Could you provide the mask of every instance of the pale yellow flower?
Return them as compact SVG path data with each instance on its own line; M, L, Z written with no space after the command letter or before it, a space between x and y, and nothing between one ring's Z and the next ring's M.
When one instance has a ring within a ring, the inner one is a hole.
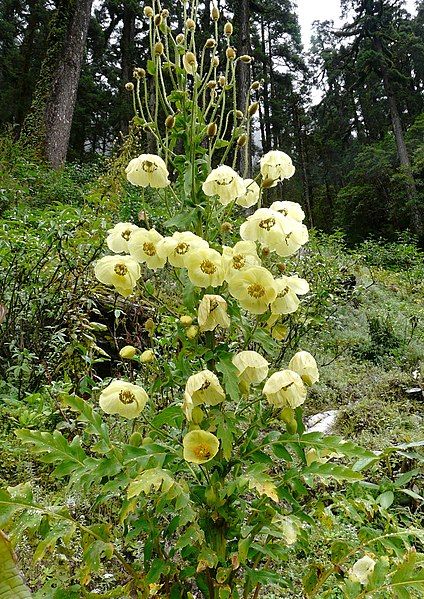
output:
M349 577L353 582L358 582L365 587L368 583L369 579L373 572L376 564L376 561L372 559L369 555L365 555L357 561L349 571Z
M128 244L129 251L132 257L142 263L145 263L149 269L155 270L163 267L166 261L166 257L160 256L158 253L158 245L164 238L154 229L147 230L143 228L141 228L132 234Z
M99 404L101 409L108 414L118 414L126 418L131 419L139 415L144 408L148 399L147 394L143 388L128 382L120 380L113 380L102 392L99 398Z
M108 230L108 236L106 240L107 245L110 250L116 253L129 252L128 246L128 242L132 233L138 229L138 226L130 223L117 223L113 228Z
M219 295L211 295L207 294L203 296L198 308L198 322L200 331L213 331L217 326L221 326L223 328L230 328L230 318L227 313L227 301Z
M187 420L187 421L191 422L192 420L192 414L195 406L194 405L193 400L190 394L186 392L184 394L184 400L182 405L181 406L183 412Z
M120 357L124 359L131 359L136 355L137 351L135 347L131 345L127 345L122 348L119 352Z
M304 351L299 351L293 356L288 365L288 368L298 373L301 377L304 382L309 386L313 385L315 383L319 380L319 373L318 369L317 364L314 357L308 352Z
M270 205L270 209L280 212L283 216L287 216L299 222L303 221L305 217L305 213L299 203L288 201L277 201Z
M185 261L185 265L188 270L188 276L193 285L204 288L210 287L218 287L223 283L225 276L223 261L221 254L215 250L210 248L197 248L195 252L191 252L187 257Z
M131 256L124 256L114 255L112 256L105 256L96 262L94 270L96 278L102 283L115 288L118 293L124 297L130 296L137 282L141 275L140 266Z
M157 249L158 255L162 258L168 259L169 263L173 266L179 268L185 267L187 257L200 248L208 248L209 246L207 241L191 232L186 231L184 232L176 232L170 237L165 237L158 245Z
M192 52L188 52L184 54L183 59L183 66L185 70L188 74L194 75L196 73L197 69L197 60L195 54Z
M261 158L260 163L260 168L263 179L270 179L275 182L269 187L274 187L278 182L293 176L295 172L295 167L293 166L291 158L283 152L275 150L276 151L270 151Z
M285 233L284 228L284 217L279 212L266 208L259 208L254 214L250 215L244 223L240 227L240 235L243 240L254 241L258 241L264 246L268 247L271 251L275 251L276 247L283 241Z
M225 278L228 282L233 275L250 266L261 266L261 261L257 254L256 243L253 241L241 241L236 243L234 247L223 246L223 258L225 270Z
M220 166L212 170L203 184L202 189L206 196L218 196L219 202L225 206L237 198L243 196L246 192L246 185L242 178L230 167L226 165L220 165Z
M291 370L285 370L274 373L266 382L263 389L263 393L270 404L278 408L289 407L293 409L303 404L306 398L307 393L306 388L299 374Z
M305 225L289 217L283 217L283 229L284 233L282 238L275 248L276 253L280 256L287 257L296 253L300 247L307 243L309 239L308 229Z
M202 464L209 461L218 453L219 447L219 441L212 433L201 430L193 430L186 434L183 440L183 454L186 461L198 464Z
M246 186L246 193L236 199L236 204L246 208L248 208L254 205L258 202L260 194L260 188L258 184L252 179L243 179Z
M215 406L225 400L225 392L220 384L217 376L209 370L206 369L189 377L186 384L185 391L191 398L194 406L203 404Z
M238 377L240 381L245 383L248 385L252 384L255 385L260 383L267 377L269 364L265 358L255 351L242 351L233 357L232 362L238 371Z
M300 304L300 300L298 299L298 295L303 295L309 292L309 285L307 281L296 276L283 276L275 280L277 292L277 297L271 305L271 312L274 314L290 314L296 311Z
M254 266L242 270L231 278L228 284L230 294L239 301L240 305L247 310L255 314L261 314L267 311L269 304L273 302L277 296L277 292L274 279L271 273L265 268L258 266Z
M168 178L169 174L165 162L159 156L152 154L142 154L136 158L132 159L125 170L128 181L134 185L144 187L150 186L154 188L162 188L167 187L170 183Z

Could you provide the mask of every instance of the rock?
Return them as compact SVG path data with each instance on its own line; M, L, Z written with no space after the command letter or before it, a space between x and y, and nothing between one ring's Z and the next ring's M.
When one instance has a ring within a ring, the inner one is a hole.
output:
M325 412L317 414L312 416L307 419L306 424L307 432L315 432L330 433L335 423L338 414L338 410L330 410Z

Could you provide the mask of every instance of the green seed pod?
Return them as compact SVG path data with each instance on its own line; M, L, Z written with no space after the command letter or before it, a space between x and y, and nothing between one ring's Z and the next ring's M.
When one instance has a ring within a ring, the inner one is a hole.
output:
M248 115L251 116L252 116L257 112L259 108L259 103L257 102L255 102L251 104L248 109Z
M210 123L208 126L207 130L207 134L209 137L213 137L216 135L217 131L217 127L216 123Z
M140 432L137 431L131 434L129 441L129 444L135 447L139 447L141 446L143 442L143 438Z
M172 115L168 115L168 116L165 120L165 125L167 129L171 129L174 127L175 123L175 117Z

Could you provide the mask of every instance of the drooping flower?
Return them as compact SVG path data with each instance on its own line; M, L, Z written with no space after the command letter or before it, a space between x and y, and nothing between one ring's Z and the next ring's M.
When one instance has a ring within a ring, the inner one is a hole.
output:
M146 391L141 387L125 381L119 380L113 380L102 392L99 398L99 404L101 409L108 414L118 414L126 418L131 419L137 417L144 408L148 399Z
M227 312L227 301L219 295L211 295L207 294L203 296L198 308L198 322L200 331L213 331L217 326L221 326L223 328L230 328L230 318Z
M261 266L261 261L257 254L256 245L254 241L241 241L236 243L234 247L223 246L223 258L225 269L225 278L228 282L233 275L250 266Z
M279 212L284 216L287 216L299 222L303 221L305 217L305 213L299 203L288 201L277 201L270 205L270 209Z
M154 229L147 230L143 228L140 228L132 234L128 244L129 251L132 257L142 263L145 263L149 269L155 270L163 267L166 261L166 257L158 255L158 245L164 238Z
M353 582L358 582L365 587L368 583L369 579L373 572L377 562L368 555L365 555L357 561L352 567L349 572L349 577Z
M211 432L200 430L193 430L186 434L183 440L183 454L186 461L198 464L202 464L209 461L218 453L219 447L219 440Z
M245 179L244 182L246 186L246 193L236 199L236 204L246 208L248 208L254 205L258 202L260 194L260 188L258 184L252 179Z
M165 162L159 156L152 154L143 154L131 160L125 170L128 181L134 185L144 187L150 186L154 188L162 188L167 187L170 183L168 178L169 174Z
M128 242L130 238L131 234L139 228L138 226L130 223L117 223L113 228L108 230L108 236L106 240L107 245L110 250L116 253L129 252L128 246Z
M186 383L185 391L191 398L194 406L204 404L214 406L225 400L225 392L220 384L217 376L209 370L206 369L189 377Z
M313 385L315 383L319 380L319 373L316 361L314 357L308 352L304 351L299 351L293 356L288 365L288 368L298 373L301 377L304 382L309 386Z
M200 248L208 248L209 246L207 241L191 232L186 231L184 232L176 232L170 237L166 237L158 244L157 249L158 255L162 258L168 259L169 263L174 267L181 268L186 266L186 260L190 254Z
M206 196L218 196L219 202L225 206L237 198L243 196L246 192L246 185L242 178L230 167L226 165L220 165L220 166L212 170L203 184L202 189Z
M136 355L137 351L137 350L134 346L130 345L125 345L119 352L120 357L124 359L131 359Z
M269 364L265 358L255 351L241 351L233 357L232 362L238 371L238 377L240 381L245 383L248 385L252 384L255 385L260 383L267 377Z
M289 407L293 409L303 404L306 398L307 393L306 388L299 374L291 370L285 370L274 373L266 382L263 389L263 393L270 404L278 408Z
M112 256L105 256L96 262L94 270L96 278L102 283L115 288L118 293L124 297L130 296L137 282L141 275L140 266L131 256L124 256L114 255Z
M242 270L231 278L228 283L229 293L238 300L241 306L250 312L256 314L261 314L267 311L269 304L273 302L277 296L277 292L274 279L272 275L266 268L259 266L254 266Z
M276 298L271 305L271 312L274 314L290 314L296 311L300 304L298 297L298 295L303 295L309 292L309 285L307 281L298 277L297 275L288 277L283 276L275 280L277 292Z
M282 151L274 150L275 151L270 151L263 156L260 161L260 166L261 174L264 180L268 179L273 181L273 184L269 185L269 187L274 187L278 182L292 177L295 172L295 168L290 157Z
M191 252L187 257L185 261L185 265L188 270L188 275L191 282L195 285L203 288L212 287L218 287L223 283L225 276L223 261L221 254L215 250L210 248L197 248L195 252Z

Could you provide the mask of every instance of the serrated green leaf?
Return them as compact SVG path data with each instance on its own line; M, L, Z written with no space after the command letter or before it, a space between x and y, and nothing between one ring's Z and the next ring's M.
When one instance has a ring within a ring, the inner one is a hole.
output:
M359 473L355 472L350 468L341 465L328 462L324 463L314 462L303 470L303 475L312 474L317 475L323 477L329 477L333 478L337 480L360 480L363 476Z
M159 468L152 468L144 472L137 479L130 483L127 493L128 499L130 499L143 493L147 495L152 492L158 492L160 488L163 493L167 493L174 484L175 482L171 474L168 472Z
M0 531L0 566L1 570L0 574L0 599L29 599L33 595L25 584L16 564L16 559L10 543L2 531Z
M234 402L238 401L239 397L238 371L232 362L232 354L226 354L222 352L220 355L220 359L216 366L216 370L223 374L223 383L226 392Z

